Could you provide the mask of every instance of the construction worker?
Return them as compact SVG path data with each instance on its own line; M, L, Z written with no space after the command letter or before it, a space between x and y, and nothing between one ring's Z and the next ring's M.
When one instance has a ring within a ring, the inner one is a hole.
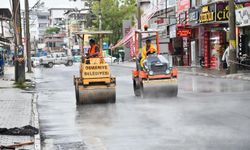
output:
M96 43L94 39L90 39L89 42L90 48L88 49L87 58L92 58L101 56L100 55L100 50Z
M152 44L150 39L147 39L146 41L146 45L142 48L141 53L141 58L140 63L142 68L144 68L144 62L147 56L153 54L154 54L158 51L157 50L153 45L154 44Z

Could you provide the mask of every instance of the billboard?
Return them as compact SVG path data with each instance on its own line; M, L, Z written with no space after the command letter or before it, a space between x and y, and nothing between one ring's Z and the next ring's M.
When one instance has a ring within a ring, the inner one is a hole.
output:
M178 14L189 9L190 7L190 0L177 0L177 7L176 11L177 9L177 14Z

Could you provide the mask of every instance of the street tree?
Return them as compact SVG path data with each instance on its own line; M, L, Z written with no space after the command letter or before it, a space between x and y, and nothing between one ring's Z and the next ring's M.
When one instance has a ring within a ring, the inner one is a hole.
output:
M60 28L56 27L50 27L46 29L45 33L48 34L58 34L60 32Z
M115 43L120 39L122 38L122 26L123 20L130 20L134 23L135 18L136 14L136 1L134 0L124 0L120 1L116 0L101 0L101 12L102 18L101 16L102 24L102 29L105 30L112 30L113 32L112 36L111 36L108 38L110 43ZM94 2L93 5L92 9L95 16L98 16L98 2ZM98 28L98 26L99 26L98 19L93 20L93 22L94 28Z

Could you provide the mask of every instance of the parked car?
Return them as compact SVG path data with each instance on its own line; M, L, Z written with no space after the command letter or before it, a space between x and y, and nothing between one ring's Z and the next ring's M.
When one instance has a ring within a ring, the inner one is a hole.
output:
M73 56L73 62L81 62L81 56L80 55L77 55Z
M104 57L105 62L110 63L112 62L113 63L120 61L115 57L110 56L109 54L105 54Z
M31 57L31 63L32 67L36 67L40 65L40 59L42 58L38 57Z
M55 65L60 64L64 64L66 66L72 66L73 64L73 57L71 56L69 56L63 53L54 53L50 54L46 56L41 58L40 60L40 64L46 67L51 68Z

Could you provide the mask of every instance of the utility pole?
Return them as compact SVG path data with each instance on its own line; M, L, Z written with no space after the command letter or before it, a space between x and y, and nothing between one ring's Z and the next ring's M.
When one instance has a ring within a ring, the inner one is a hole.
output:
M237 73L236 56L236 33L235 29L236 31L235 24L235 7L234 0L229 0L229 28L230 28L229 32L230 38L229 37L230 42L229 40L230 45L229 50L229 59L230 63L229 61L230 67L229 65L230 73L231 74Z
M22 42L22 38L21 21L20 4L20 0L12 0L13 9L12 15L13 13L13 20L15 39L15 75L15 82L19 84L21 84L25 82L25 64L23 48Z
M99 31L103 30L102 29L102 25L101 14L101 0L98 0L99 10L98 11L99 25Z
M137 19L138 23L137 21L138 26L138 30L141 30L141 10L140 6L141 4L141 0L137 0L137 14L138 18ZM142 49L142 42L141 41L142 37L140 33L138 35L138 42L139 46L138 44L140 50L141 47Z
M26 47L27 61L27 65L28 71L26 72L31 73L32 73L31 66L31 53L30 48L31 50L30 39L30 33L29 18L29 4L28 0L25 0L25 19L26 23L25 21L26 27L25 25L26 29Z
M2 37L4 37L4 29L3 24L3 20L1 20L1 25Z

